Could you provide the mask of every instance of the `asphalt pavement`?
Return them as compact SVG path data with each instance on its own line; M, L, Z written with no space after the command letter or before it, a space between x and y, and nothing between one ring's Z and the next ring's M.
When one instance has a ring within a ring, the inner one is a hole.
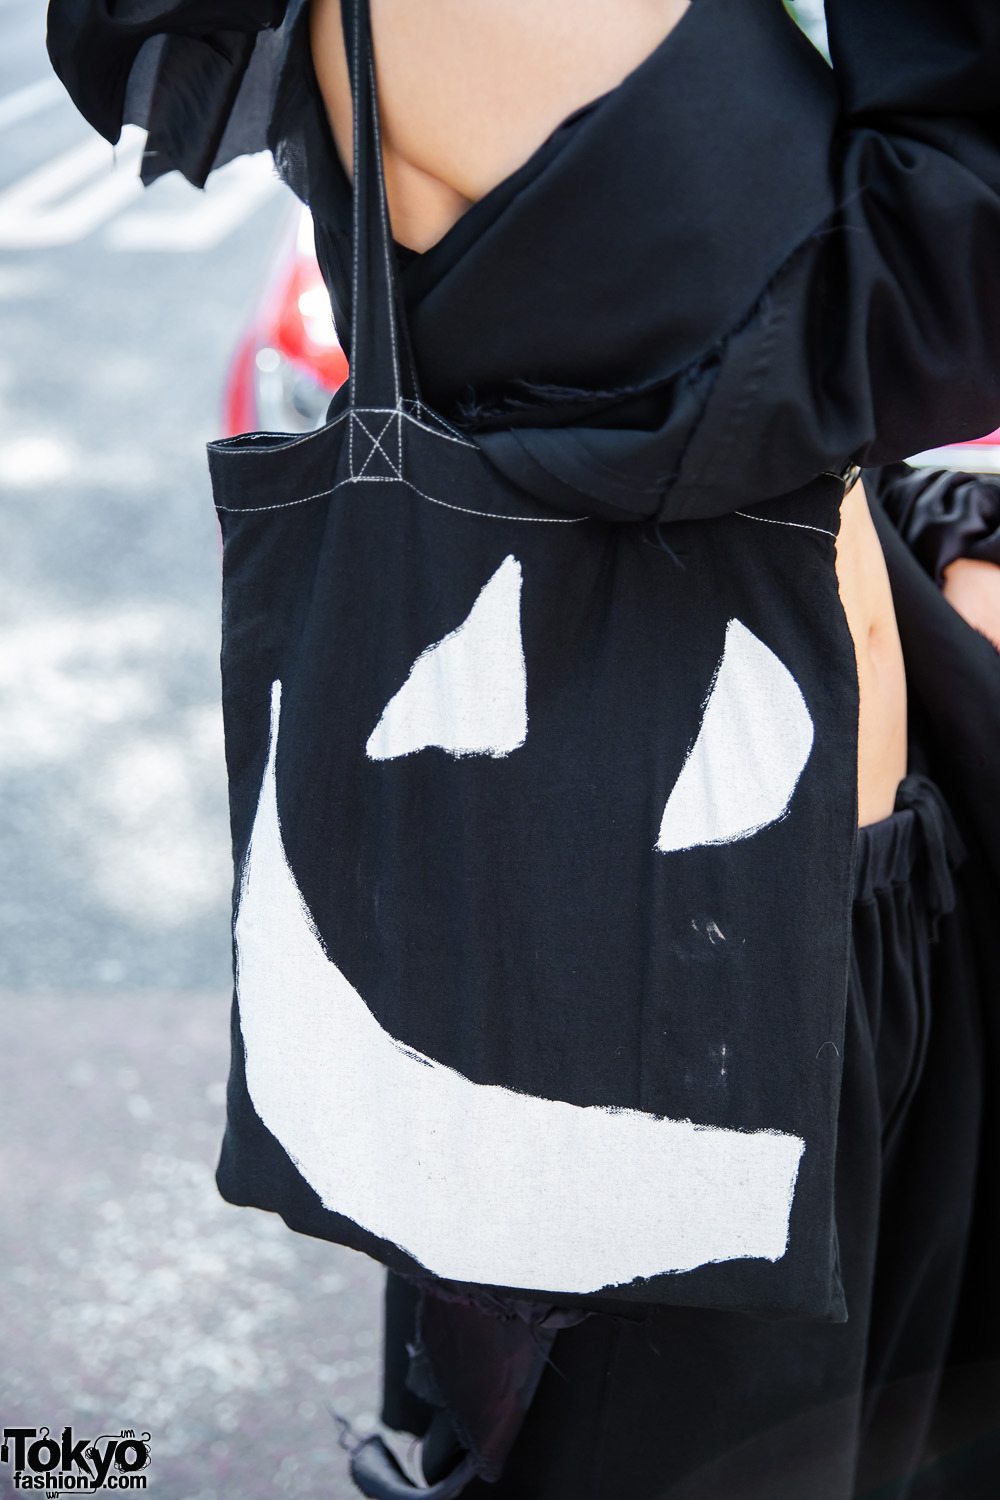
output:
M42 0L0 0L0 1123L0 1423L93 1437L128 1429L151 1434L147 1489L160 1500L259 1500L275 1494L343 1500L352 1495L332 1410L365 1427L375 1419L381 1273L363 1257L294 1235L272 1216L225 1206L213 1188L228 1056L230 862L219 705L219 549L203 447L219 430L224 369L292 205L263 158L226 168L205 196L172 177L143 195L135 182L139 138L129 131L115 155L76 114L47 67ZM0 1462L0 1494L13 1494L10 1467Z

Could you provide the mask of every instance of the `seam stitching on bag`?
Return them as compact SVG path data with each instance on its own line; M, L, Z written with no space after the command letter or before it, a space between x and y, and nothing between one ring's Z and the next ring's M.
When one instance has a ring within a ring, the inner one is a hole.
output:
M365 472L374 457L377 450L381 454L392 471L395 478L402 479L402 451L401 434L397 431L397 445L399 452L399 462L394 462L381 441L392 424L394 417L398 418L403 414L395 409L391 409L383 426L377 436L363 423L358 409L352 409L351 415L371 441L371 448L359 471L350 473L352 478L370 478L375 476L366 475ZM362 409L367 415L370 409Z
M235 456L256 456L249 448L250 443L258 443L267 437L286 436L291 440L281 445L281 451L285 452L319 438L322 433L338 425L355 411L365 414L396 414L396 408L363 408L349 408L319 428L299 436L268 431L237 434L230 437L215 439L208 443L207 447L210 452L222 451ZM460 436L439 414L432 412L421 403L415 402L421 411L428 411L445 430L421 420L403 407L397 413L427 434L479 452L478 445Z
M754 515L741 511L734 511L733 514L744 519L815 532L825 535L837 541L837 535L828 529L801 523L778 520L774 518Z
M231 507L216 503L215 510L238 514L251 514L289 508L316 500L332 494L345 485L357 483L403 483L419 497L436 505L482 520L540 524L577 524L592 519L587 516L549 517L497 514L480 511L450 503L429 495L419 489L404 477L369 475L365 476L349 476L330 488L302 498L269 505L253 507Z

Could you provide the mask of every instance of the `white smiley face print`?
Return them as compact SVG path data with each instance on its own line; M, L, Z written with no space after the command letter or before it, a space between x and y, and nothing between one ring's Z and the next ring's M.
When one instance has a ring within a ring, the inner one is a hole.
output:
M235 929L238 992L249 1094L260 1117L325 1205L401 1248L434 1274L459 1281L584 1293L646 1277L743 1257L781 1258L787 1246L790 1212L804 1141L786 1130L722 1128L635 1109L573 1103L474 1080L389 1034L323 942L288 860L279 813L277 782L282 687L273 682L269 749L242 878ZM743 623L733 618L686 757L648 841L647 858L656 861L702 847L749 839L786 816L813 745L813 724L801 691L789 670ZM531 739L521 621L522 565L508 555L485 584L465 620L421 652L357 752L378 765L437 750L458 759L515 757Z

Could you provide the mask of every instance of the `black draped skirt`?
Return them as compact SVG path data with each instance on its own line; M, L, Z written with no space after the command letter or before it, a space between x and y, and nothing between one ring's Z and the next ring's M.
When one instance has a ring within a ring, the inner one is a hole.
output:
M463 1493L471 1500L820 1500L867 1496L903 1500L984 1500L1000 1467L999 1371L986 1362L956 1363L963 1286L974 1206L982 1113L979 976L967 918L958 841L940 793L922 776L904 781L893 817L860 832L837 1175L837 1223L849 1317L846 1325L764 1320L733 1313L656 1306L640 1319L594 1315L557 1333L530 1408L496 1484L474 1478ZM406 1389L413 1292L390 1276L386 1333L386 1421L421 1432L433 1413ZM438 1334L439 1385L451 1392L490 1389L460 1369L472 1310L455 1311L466 1326L451 1348ZM489 1416L458 1399L451 1414L464 1434L489 1430Z

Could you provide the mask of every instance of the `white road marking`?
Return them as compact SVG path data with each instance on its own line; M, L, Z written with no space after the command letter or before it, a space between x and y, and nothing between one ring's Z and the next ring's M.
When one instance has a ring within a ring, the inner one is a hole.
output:
M242 224L265 201L283 188L275 173L270 152L236 159L212 175L204 191L200 192L179 180L163 182L163 189L171 189L171 197L177 208L157 207L153 201L129 212L107 229L103 239L109 247L121 251L156 251L193 252L211 250Z
M0 130L6 129L68 98L59 80L53 76L36 81L0 98Z
M146 134L136 126L125 126L118 146L114 149L96 133L25 176L0 193L0 249L44 248L77 242L105 222L142 191L137 172Z
M115 149L93 131L82 141L0 191L0 250L25 250L72 244L95 232L143 196L138 174L146 133L129 124ZM212 175L204 192L194 189L175 173L156 184L151 200L109 226L104 243L114 251L198 252L214 249L272 196L284 190L275 172L269 152L238 159ZM44 79L0 99L0 130L57 102L65 95L57 79Z

